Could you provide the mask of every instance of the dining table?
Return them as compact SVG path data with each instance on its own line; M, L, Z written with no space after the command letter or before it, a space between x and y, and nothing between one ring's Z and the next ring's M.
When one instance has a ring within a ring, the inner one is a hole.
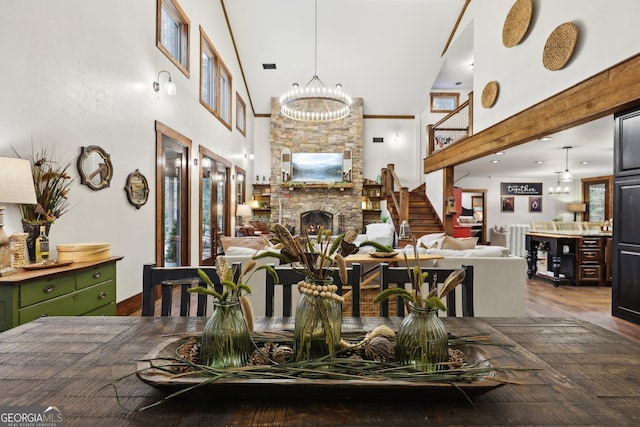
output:
M207 321L206 317L114 317L45 317L0 333L0 411L31 405L55 407L64 412L64 426L400 426L427 425L584 425L616 426L637 425L640 421L640 342L576 318L521 317L479 318L467 317L441 318L448 331L456 336L483 335L489 341L481 348L492 367L506 369L507 377L500 385L473 396L457 392L456 386L444 384L456 393L434 393L417 388L413 393L410 385L385 391L384 385L375 393L367 393L367 386L349 388L348 379L334 386L335 396L310 387L299 388L301 382L313 383L314 379L290 380L291 393L280 393L284 387L262 387L259 394L251 393L252 381L247 380L243 388L230 388L227 394L224 384L217 384L218 393L210 393L208 387L201 387L188 397L176 397L144 410L139 410L160 400L169 392L142 381L135 373L139 363L169 340L199 335ZM396 330L402 318L356 318L344 317L343 334L367 331L382 324ZM291 331L294 318L256 318L256 331Z

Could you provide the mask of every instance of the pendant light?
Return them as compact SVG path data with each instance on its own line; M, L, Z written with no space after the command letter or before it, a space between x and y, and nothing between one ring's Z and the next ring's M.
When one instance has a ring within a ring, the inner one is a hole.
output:
M564 172L558 171L560 172L553 172L557 174L557 186L555 189L552 185L547 193L551 195L558 194L568 194L569 192L569 187L565 185L564 190L560 185L560 175Z
M569 172L568 167L568 150L572 148L571 146L566 146L562 149L566 150L566 154L565 171L562 175L561 180L563 182L571 182L573 181L573 177L571 173Z

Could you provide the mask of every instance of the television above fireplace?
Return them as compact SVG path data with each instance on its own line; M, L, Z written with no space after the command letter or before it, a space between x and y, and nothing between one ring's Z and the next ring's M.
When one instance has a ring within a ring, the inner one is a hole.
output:
M292 171L291 180L295 182L316 183L339 182L343 181L342 163L343 153L294 153L292 155Z

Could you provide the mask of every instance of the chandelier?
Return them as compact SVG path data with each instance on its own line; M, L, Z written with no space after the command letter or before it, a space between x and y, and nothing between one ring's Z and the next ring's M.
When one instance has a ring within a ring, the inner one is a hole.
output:
M556 188L552 187L551 186L548 192L549 195L558 194L569 194L569 187L565 185L564 190L560 185L560 175L564 172L555 172L557 175L557 186Z
M351 97L342 91L342 84L337 84L335 88L327 88L320 79L317 74L317 0L315 3L315 54L314 75L304 88L300 88L298 84L294 83L292 89L283 94L279 99L281 106L281 113L290 119L304 121L315 121L326 122L341 119L349 115L352 101Z
M562 148L566 150L566 153L565 172L563 173L561 178L562 182L571 182L573 181L573 177L571 173L569 172L568 167L568 151L573 147L569 146L566 146Z

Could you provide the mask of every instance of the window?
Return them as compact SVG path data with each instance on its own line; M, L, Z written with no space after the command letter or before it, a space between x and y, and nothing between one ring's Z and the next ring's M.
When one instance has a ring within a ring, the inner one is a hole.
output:
M236 127L240 133L244 136L246 136L246 105L238 93L236 91Z
M176 0L157 0L157 38L156 43L158 47L188 78L190 74L189 59L189 36L190 22L186 15Z
M453 111L457 109L459 104L459 93L431 93L431 112L449 112Z
M200 102L231 131L232 83L232 79L231 75L218 54L213 45L202 28L200 28L201 56Z

